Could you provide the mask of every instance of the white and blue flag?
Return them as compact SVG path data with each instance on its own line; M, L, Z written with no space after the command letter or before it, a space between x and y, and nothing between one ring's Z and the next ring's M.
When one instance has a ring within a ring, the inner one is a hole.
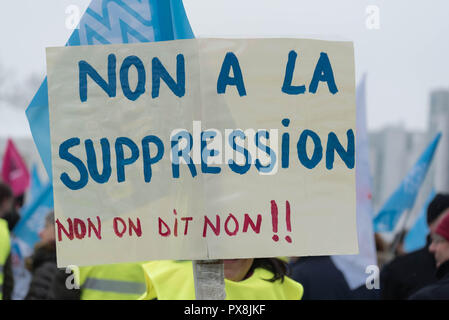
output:
M29 252L33 250L34 246L40 239L39 233L44 228L45 218L50 211L53 210L53 193L51 184L47 182L47 185L43 187L34 199L23 209L19 223L14 227L13 232L16 239L22 244L26 246L28 250L25 250L22 245L20 246L22 254L22 256L27 256Z
M77 28L73 32L66 44L68 46L148 42L195 38L189 23L181 0L93 0L82 17ZM16 260L15 276L21 280L15 287L13 299L24 299L30 280L30 276L24 268L23 258L31 254L34 246L39 240L39 233L45 222L45 217L49 211L53 209L53 200L50 139L47 78L43 82L29 105L26 112L33 138L50 179L49 183L38 188L32 188L30 196L30 202L23 208L21 220L14 230L15 235L12 249L15 253Z
M404 240L404 248L406 252L411 252L423 248L426 244L426 238L429 232L429 229L427 223L427 208L430 203L436 195L435 190L432 190L429 195L424 204L414 224L407 233Z
M160 41L195 38L185 12L182 0L93 0L80 20L78 28L74 30L66 45L71 46L103 44L115 44ZM48 100L48 94L47 79L45 79L28 107L26 112L33 138L51 181L51 157Z
M27 202L25 204L20 210L21 217L18 223L13 230L13 240L12 251L20 260L27 256L32 252L34 246L39 239L39 233L43 226L46 213L53 209L53 199L49 192L51 192L51 184L42 182L38 173L37 166L33 163L31 174L30 188L28 192Z
M53 194L51 184L48 183L33 191L30 199L21 211L21 218L13 230L11 246L11 251L14 279L14 290L12 296L13 300L20 300L24 299L28 291L31 279L31 275L25 267L25 258L30 256L33 252L35 246L40 240L39 232L43 229L45 222L45 218L50 211L53 210ZM33 181L37 176L32 175L32 187ZM35 180L35 187L37 183Z
M40 192L43 187L43 184L39 176L37 167L36 163L32 165L31 176L30 187L27 198L27 204L24 205L26 205L34 200Z
M389 232L393 231L403 212L413 208L417 195L430 166L442 133L438 133L409 172L399 186L386 202L374 219L375 232Z

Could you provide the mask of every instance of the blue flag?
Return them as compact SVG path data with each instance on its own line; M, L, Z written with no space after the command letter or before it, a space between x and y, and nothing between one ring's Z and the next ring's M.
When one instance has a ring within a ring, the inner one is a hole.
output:
M434 190L432 190L429 195L425 202L417 219L413 226L408 232L404 240L404 248L406 252L410 252L421 248L425 246L426 242L426 237L429 233L429 229L427 223L427 208L430 203L434 198L436 194Z
M41 187L36 195L32 196L32 199L21 209L21 218L13 230L13 234L11 242L11 248L12 266L14 278L14 289L12 295L13 300L20 300L24 299L28 291L31 279L31 275L26 268L24 259L32 254L36 244L40 239L39 233L44 228L45 218L49 212L53 209L53 194L51 184L49 183Z
M79 27L73 32L66 45L69 46L147 42L195 38L189 23L181 0L93 0L80 20ZM47 79L45 79L29 105L26 112L33 138L50 179L52 174L49 120Z
M33 201L37 198L44 187L44 186L38 174L38 172L36 164L33 164L31 172L31 176L30 187L27 198L26 202L20 211L22 217L23 213L27 211L29 206L33 204Z
M32 164L31 177L30 188L28 198L30 203L33 199L35 199L40 192L43 186L38 173L37 164Z
M374 219L375 232L389 232L393 231L403 212L412 209L419 190L423 182L431 163L437 146L441 137L441 133L439 133L425 150L421 156L409 172L396 190L386 202Z
M30 249L32 250L35 244L40 240L39 233L44 227L46 215L53 209L53 195L52 186L49 182L45 187L43 187L37 196L25 209L22 213L22 216L19 222L13 230L15 236L21 243L26 245ZM23 253L26 257L26 253ZM21 250L25 251L29 250Z

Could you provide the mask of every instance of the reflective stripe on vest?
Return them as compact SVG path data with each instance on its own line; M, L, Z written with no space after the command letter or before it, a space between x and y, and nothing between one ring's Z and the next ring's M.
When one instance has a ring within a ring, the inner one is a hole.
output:
M144 274L141 263L124 263L122 264L100 265L85 267L80 267L79 274L75 276L76 282L80 284L82 300L137 300L146 290Z
M109 280L92 278L87 278L85 282L82 287L82 289L88 289L106 292L112 292L122 294L129 294L140 295L145 292L146 286L144 283L133 282L113 280Z

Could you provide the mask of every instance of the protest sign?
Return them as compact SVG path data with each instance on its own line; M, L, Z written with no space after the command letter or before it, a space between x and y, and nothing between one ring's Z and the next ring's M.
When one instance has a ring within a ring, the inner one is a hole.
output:
M291 39L200 39L141 44L54 48L47 49L48 84L54 196L57 238L58 266L85 265L161 259L224 259L231 258L336 254L354 254L358 252L355 209L355 90L353 43Z

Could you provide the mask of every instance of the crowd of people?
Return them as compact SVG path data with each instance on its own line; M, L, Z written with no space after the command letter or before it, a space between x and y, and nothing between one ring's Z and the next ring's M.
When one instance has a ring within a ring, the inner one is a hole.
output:
M407 254L400 250L396 250L394 259L385 259L385 254L390 248L376 235L380 273L380 287L373 290L364 285L353 290L349 287L344 275L335 265L330 256L318 256L282 258L259 258L224 260L225 291L227 299L260 300L282 299L289 300L328 300L373 299L398 300L449 299L449 194L437 194L427 208L427 222L430 230L425 247ZM111 299L141 300L168 299L195 299L193 268L191 261L157 261L83 267L70 269L57 269L54 212L49 212L46 218L45 226L40 233L40 241L36 244L33 254L26 259L26 266L31 274L31 279L25 299L30 300L62 299L66 300ZM11 250L11 231L20 219L19 211L23 203L23 197L15 197L7 185L0 183L0 299L10 300L14 287L14 275L12 271Z

